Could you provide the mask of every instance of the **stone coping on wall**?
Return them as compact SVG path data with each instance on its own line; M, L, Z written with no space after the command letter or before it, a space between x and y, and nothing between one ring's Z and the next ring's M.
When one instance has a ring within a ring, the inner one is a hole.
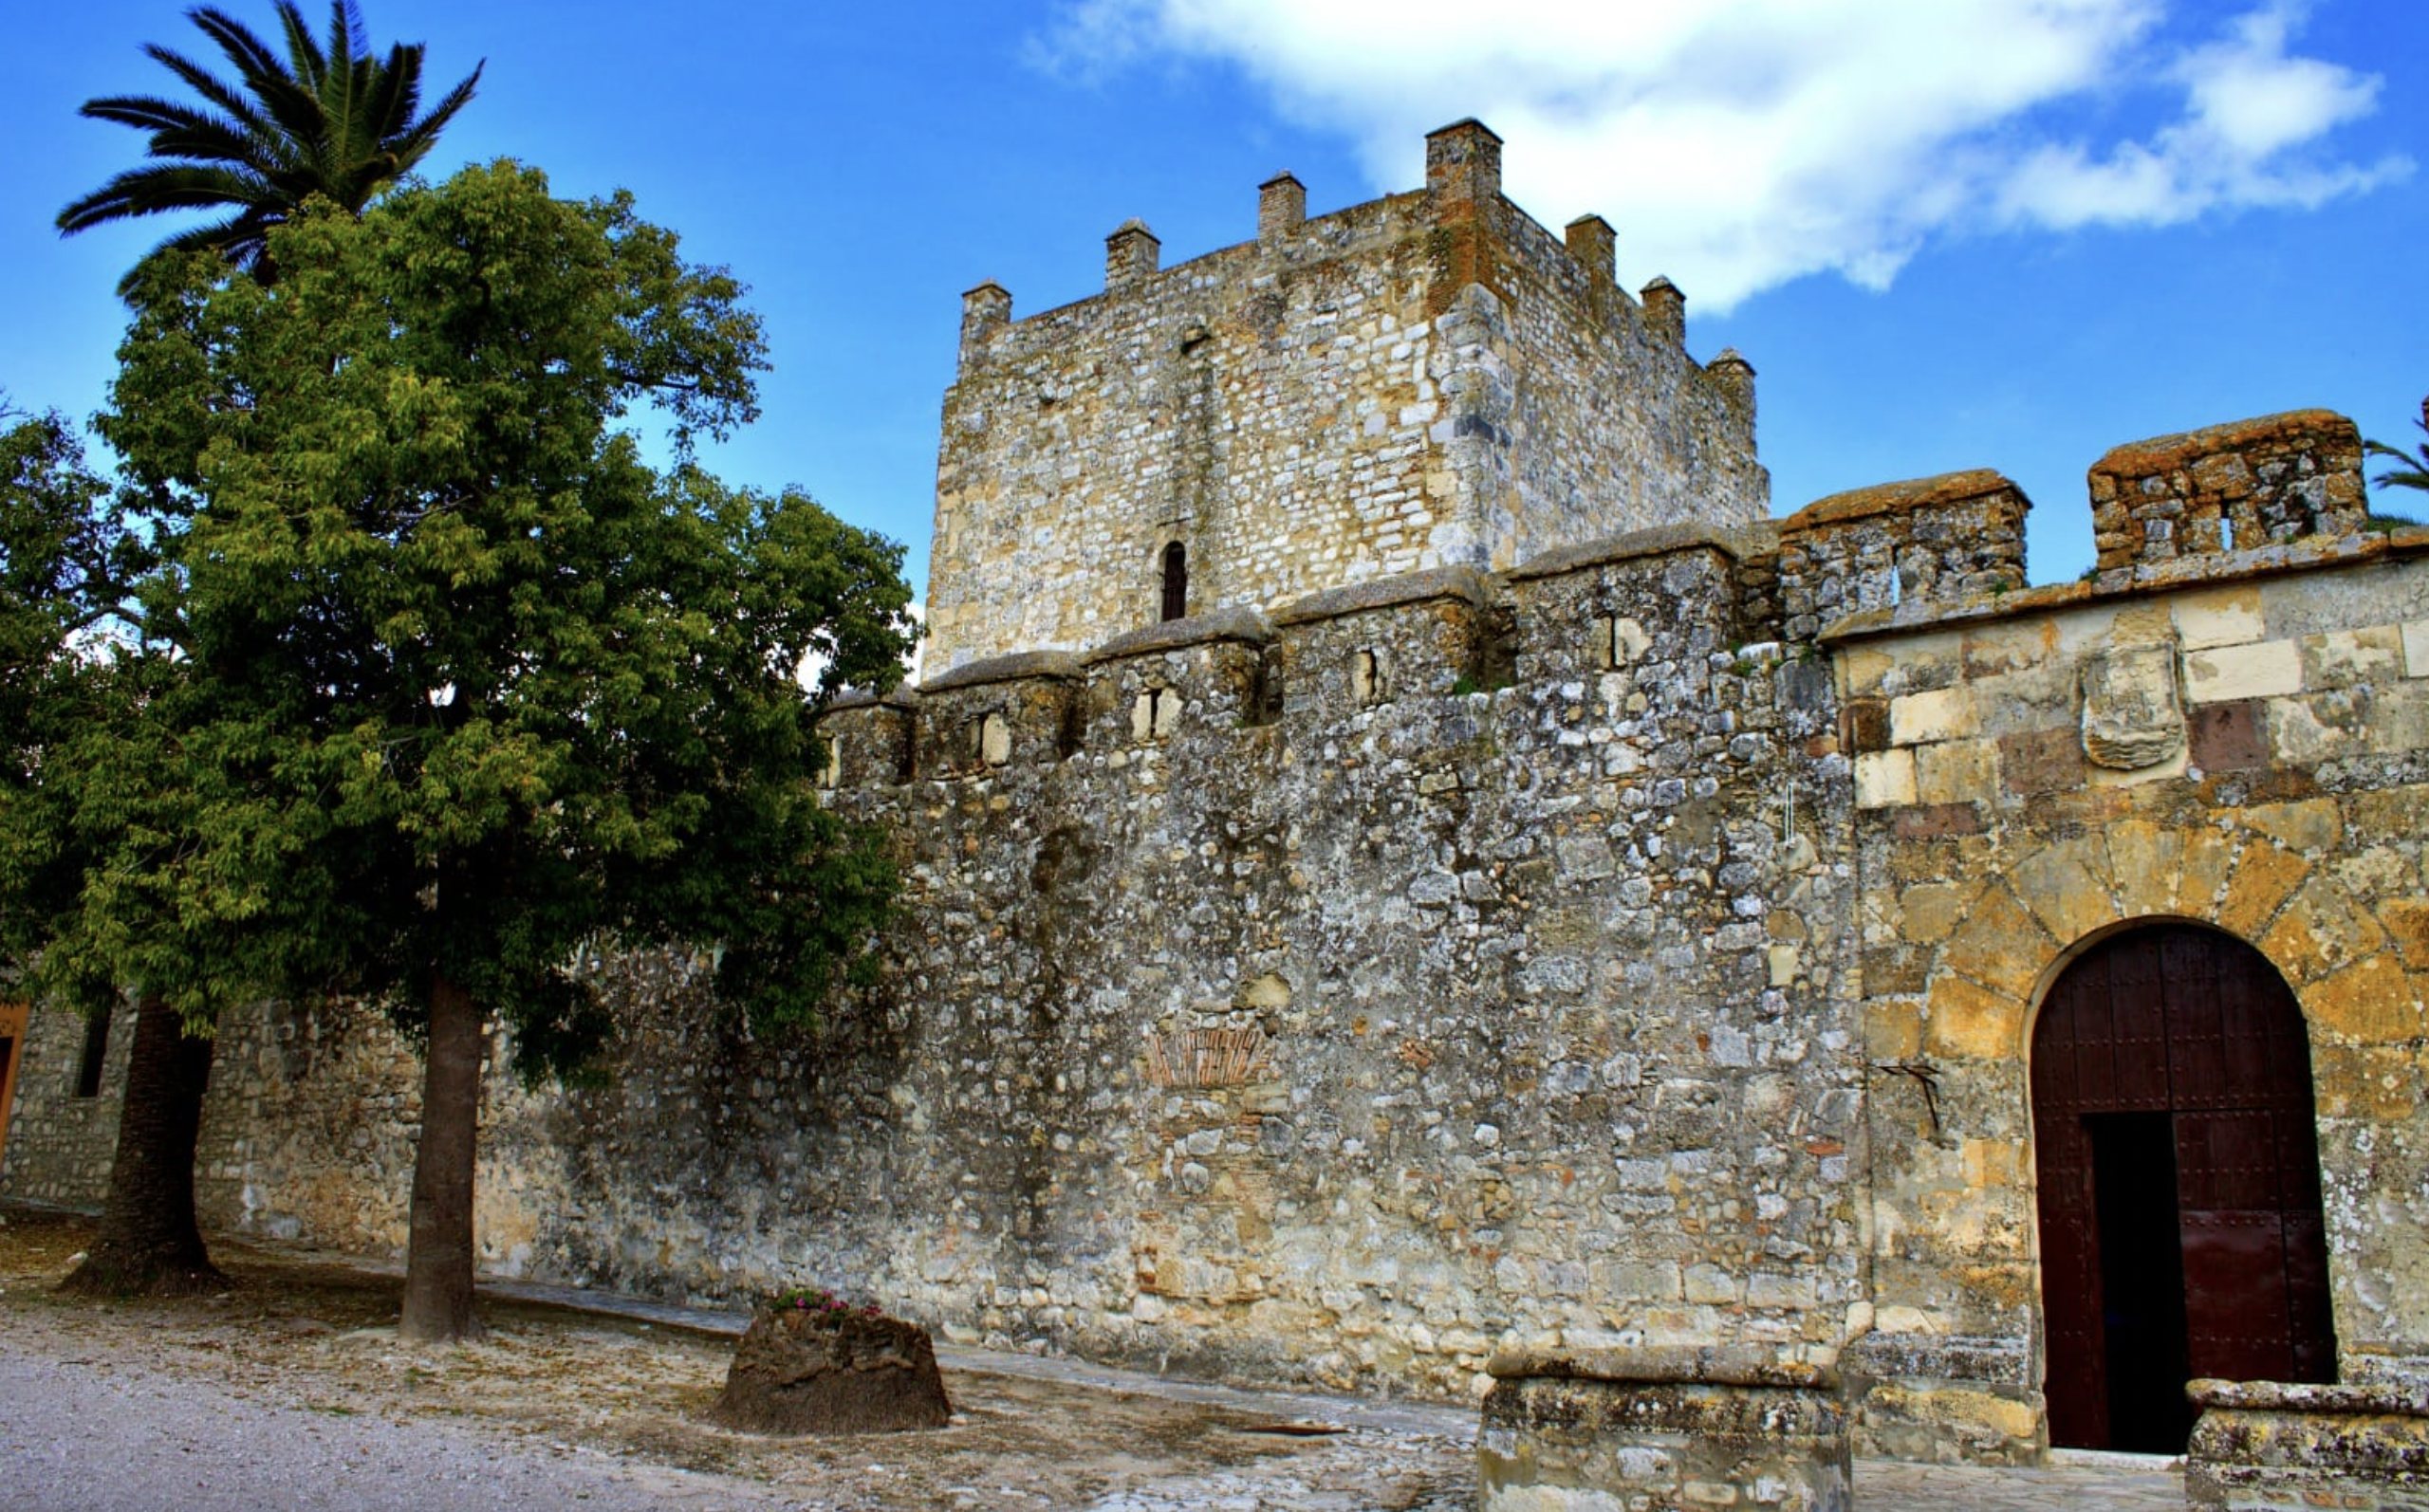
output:
M1615 562L1701 548L1717 550L1736 561L1776 550L1777 526L1772 522L1762 522L1736 529L1697 523L1660 526L1552 549L1531 557L1507 573L1511 581L1531 581L1579 571Z
M1272 620L1276 626L1291 626L1326 620L1359 613L1443 599L1458 599L1479 607L1493 599L1492 584L1484 574L1473 566L1454 565L1392 576L1322 591L1289 601L1273 610Z
M1061 651L1028 651L977 660L926 679L919 690L925 694L1000 682L1034 678L1076 679L1081 673L1081 659L1072 653Z
M1825 644L1837 644L1967 623L1989 622L2148 595L2180 587L2207 587L2334 567L2406 559L2429 553L2429 526L2417 526L2355 536L2307 539L2251 550L2193 556L2104 572L2089 580L1951 600L1924 600L1846 616L1824 627L1817 638Z
M2231 1381L2200 1377L2187 1383L2186 1395L2197 1408L2234 1411L2306 1413L2387 1415L2429 1418L2429 1383L2380 1383L2376 1382L2292 1383L2267 1381Z
M2023 494L2013 482L1993 469L1974 469L1843 491L1814 501L1778 523L1782 534L1793 534L1827 525L1895 514L1906 514L1942 507L2001 493Z
M1264 615L1246 607L1231 607L1164 621L1118 635L1079 658L1084 666L1212 642L1232 642L1261 646L1272 639L1273 627Z
M2322 431L2349 427L2352 421L2335 411L2314 408L2248 418L2119 445L2100 456L2089 471L2134 478L2189 467L2209 457L2247 450L2253 446Z
M2429 1395L2417 1387L2199 1380L2187 1384L2188 1397L2202 1410L2187 1446L2185 1488L2188 1507L2255 1512L2306 1512L2326 1506L2361 1512L2413 1512L2429 1505Z
M1496 1380L1556 1379L1668 1384L1692 1384L1829 1392L1839 1390L1838 1373L1828 1365L1781 1359L1774 1351L1756 1346L1680 1346L1511 1348L1495 1354L1488 1360L1487 1373Z
M915 709L919 697L918 689L906 683L881 693L863 690L848 690L836 695L827 702L820 712L866 708L882 705L906 710Z

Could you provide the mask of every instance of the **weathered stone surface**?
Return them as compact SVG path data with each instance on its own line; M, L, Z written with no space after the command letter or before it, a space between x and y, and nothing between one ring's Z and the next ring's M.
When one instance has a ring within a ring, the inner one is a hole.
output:
M2339 1371L2429 1372L2429 531L2343 536L2341 431L2271 422L2117 461L2104 553L2197 494L2256 512L2262 544L2130 560L2081 583L2020 587L2022 497L1989 475L1888 489L1763 526L1748 373L1687 358L1675 289L1634 303L1608 280L1595 235L1566 249L1491 189L1489 133L1459 127L1424 191L1306 222L1282 188L1257 241L1159 272L1132 235L1116 293L1015 323L1000 288L971 292L938 485L939 632L973 658L910 690L829 710L824 801L891 830L905 893L870 986L840 996L818 1031L763 1039L714 1008L705 957L586 957L622 1025L603 1085L530 1094L497 1077L484 1110L478 1244L490 1268L660 1294L731 1299L802 1277L876 1288L957 1337L1226 1374L1468 1398L1506 1350L1748 1349L1818 1368L1845 1352L1856 1433L1893 1451L2023 1462L2043 1447L2030 1037L2050 982L2112 931L2164 918L2219 929L2259 948L2295 990L2308 1031ZM410 1049L360 1004L251 1009L224 1024L199 1176L213 1221L378 1253L400 1246L417 1092ZM36 1011L1 1187L66 1202L99 1194L115 1103L71 1097L81 1024ZM2170 643L2188 747L2168 757L2161 720L2118 717L2118 647L2155 711ZM1154 625L1157 554L1187 537L1191 616Z
M1220 605L1265 608L1309 594L1445 565L1505 569L1546 551L1648 526L1752 526L1768 512L1768 478L1754 459L1751 368L1697 365L1671 329L1611 285L1607 257L1589 241L1573 249L1497 192L1499 145L1487 133L1471 143L1481 178L1463 168L1431 188L1307 219L1289 212L1294 197L1260 195L1257 238L1160 269L1143 226L1116 234L1104 294L1016 321L1000 288L965 306L961 361L946 399L928 602L931 669L1032 648L1084 650L1159 618L1162 548L1185 544L1189 611Z
M2175 646L2162 644L2124 647L2086 656L2083 673L2084 705L2082 727L2085 754L2094 765L2129 772L2157 765L2178 755L2185 747L2184 713L2177 692Z
M886 1432L943 1427L952 1411L927 1330L869 1308L854 1308L829 1297L796 1297L759 1310L739 1343L714 1416L720 1424L748 1431L787 1435Z
M1788 1512L1841 1512L1850 1504L1848 1434L1835 1375L1814 1367L1766 1359L1757 1352L1725 1350L1514 1354L1496 1359L1478 1445L1481 1512L1596 1512L1615 1505L1636 1512L1696 1512L1730 1506L1776 1507Z
M2118 447L2095 463L2089 475L2100 569L2105 571L2142 562L2253 549L2313 536L2341 537L2360 533L2366 513L2360 436L2349 418L2316 409L2257 418Z
M2429 1392L2420 1386L2239 1383L2194 1381L2189 1392L2201 1411L2186 1454L2185 1498L2189 1508L2241 1512L2311 1512L2324 1507L2364 1512L2416 1512L2429 1507Z

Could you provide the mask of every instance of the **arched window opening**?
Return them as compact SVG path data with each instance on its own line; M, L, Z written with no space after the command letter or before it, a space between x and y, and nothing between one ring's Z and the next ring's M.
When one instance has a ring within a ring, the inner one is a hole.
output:
M1187 574L1186 552L1183 544L1177 541L1167 544L1161 555L1161 601L1160 619L1167 621L1184 618L1187 613Z

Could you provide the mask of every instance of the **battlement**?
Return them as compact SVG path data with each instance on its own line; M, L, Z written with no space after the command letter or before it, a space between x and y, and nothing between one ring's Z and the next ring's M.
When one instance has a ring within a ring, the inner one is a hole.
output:
M1664 619L1702 648L1809 644L1822 638L2022 613L2164 585L2224 582L2401 549L2362 530L2360 452L2350 421L2323 411L2216 426L2113 450L2089 470L2090 505L2097 520L2112 519L2129 495L2149 519L2182 520L2187 494L2234 532L2195 552L2179 534L2152 533L2141 562L2085 582L2026 590L2024 544L2030 501L2004 475L1984 468L1831 494L1779 521L1678 523L1551 546L1498 572L1460 563L1356 580L1255 607L1229 605L1119 631L1086 651L1029 650L964 662L931 678L920 691L841 705L826 720L839 753L831 773L843 785L888 785L917 779L982 776L994 767L1160 747L1189 727L1231 732L1314 722L1409 696L1437 697L1603 675L1636 664L1653 634L1612 583L1658 584Z
M1301 181L1284 173L1258 187L1255 238L1168 267L1145 224L1130 221L1107 238L1104 292L1029 318L1014 318L1011 294L990 281L965 295L958 375L946 398L929 597L930 665L948 669L1020 649L1083 650L1146 624L1228 607L1263 609L1336 587L1451 565L1501 572L1548 550L1662 524L1749 525L1767 513L1769 481L1755 458L1753 369L1733 352L1699 365L1684 350L1683 297L1658 279L1641 304L1615 286L1612 229L1591 216L1554 235L1500 194L1500 138L1472 120L1429 135L1427 186L1311 218Z
M2351 419L2319 409L2244 420L2115 448L2090 469L2099 567L2103 572L2179 559L2282 545L2305 537L2350 535L2363 528L2367 513L2361 436Z

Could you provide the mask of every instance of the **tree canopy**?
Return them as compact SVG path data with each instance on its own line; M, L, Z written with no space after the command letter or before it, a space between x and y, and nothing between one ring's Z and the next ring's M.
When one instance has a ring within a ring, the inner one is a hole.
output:
M179 688L152 716L164 734L156 780L213 803L161 882L251 932L246 958L282 994L342 990L385 1001L429 1052L405 1324L423 1337L471 1331L471 1144L484 1017L504 1021L528 1071L562 1070L595 1049L608 1024L571 964L585 943L717 947L719 992L764 1021L809 1018L877 923L894 882L881 838L845 825L816 800L815 701L795 680L806 656L825 660L822 688L892 679L913 639L898 546L837 521L798 490L770 495L727 487L695 465L692 446L751 416L763 340L730 276L682 262L673 235L638 218L629 201L562 202L535 171L504 162L388 194L360 218L315 205L268 233L276 284L233 275L214 258L164 259L144 272L111 407L99 422L157 524L162 562L140 586L140 622L183 651ZM658 471L621 419L640 406L665 416L675 462Z
M157 96L119 95L87 100L80 114L149 132L148 163L121 173L59 212L57 225L69 233L119 220L185 210L230 209L226 217L170 237L156 251L214 250L247 270L267 276L269 232L316 195L359 213L378 192L414 169L476 90L479 65L427 111L420 109L423 45L392 45L384 59L374 56L355 0L332 0L326 38L316 38L292 0L276 0L286 58L226 11L205 5L187 13L236 72L232 83L168 47L148 44L144 50L201 100L200 105ZM121 290L131 294L136 275L130 272Z

